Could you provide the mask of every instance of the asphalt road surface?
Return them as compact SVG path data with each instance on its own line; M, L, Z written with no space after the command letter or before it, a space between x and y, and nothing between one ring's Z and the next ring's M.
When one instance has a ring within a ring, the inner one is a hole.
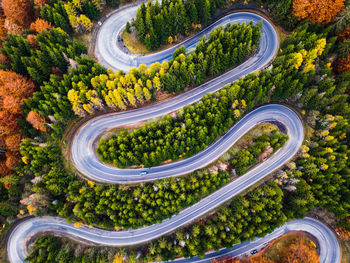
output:
M80 173L93 180L108 183L132 183L148 181L169 177L178 176L191 172L208 165L218 158L225 152L240 138L252 128L260 123L271 121L279 121L285 128L290 138L280 152L265 162L255 168L245 176L254 175L255 181L259 180L280 167L288 161L298 150L301 145L304 138L303 124L296 113L287 107L276 104L270 104L259 108L249 113L235 125L222 137L203 151L189 158L179 161L159 166L146 169L120 169L107 165L100 160L96 153L95 147L97 138L109 128L115 127L121 124L136 122L142 120L155 116L151 112L139 110L100 116L89 121L83 126L79 130L73 140L71 148L71 156L74 166ZM163 108L155 111L155 114L161 114ZM147 175L139 175L143 171L148 171ZM169 111L165 107L164 111ZM246 185L250 182L245 181Z
M25 220L16 226L8 238L7 249L8 256L11 263L18 263L23 261L27 254L27 247L32 237L42 233L50 233L66 236L76 240L85 241L105 246L124 246L138 244L154 239L172 231L200 217L209 211L219 206L280 167L296 154L303 141L304 135L303 125L297 114L285 106L273 104L260 107L247 115L218 141L197 155L182 161L149 169L147 175L140 177L140 170L123 169L123 170L112 168L100 162L93 149L97 138L105 131L121 124L131 123L164 115L199 100L204 94L215 91L238 78L266 66L273 58L278 48L278 36L273 26L266 20L258 15L247 12L241 12L226 16L218 21L210 28L185 42L185 47L191 47L197 43L202 34L208 33L214 26L221 24L263 20L262 40L257 53L239 66L215 79L210 81L199 87L170 100L137 110L107 115L93 119L80 128L76 135L72 144L71 153L72 160L77 168L88 177L101 182L118 183L146 181L172 176L180 175L199 168L218 158L224 152L239 138L249 130L259 123L269 121L278 121L284 126L289 138L285 145L265 162L261 163L242 176L213 193L192 206L185 209L178 214L158 224L137 229L117 232L86 227L76 228L71 224L66 223L62 218L45 216L41 218L32 218ZM176 47L148 56L131 56L127 54L116 44L118 33L123 25L134 15L137 7L131 7L115 13L106 20L99 31L96 48L96 54L100 62L107 67L124 70L142 63L147 64L168 59ZM340 250L339 245L333 233L325 226L319 222L312 219L304 219L290 222L264 238L250 243L245 243L232 250L222 250L217 254L209 254L205 260L229 253L238 254L247 252L272 238L287 232L297 230L307 231L318 239L321 251L320 258L321 262L335 263L340 262ZM192 258L178 261L200 262L204 259Z
M165 115L196 102L209 92L214 92L237 79L259 69L266 67L274 57L278 49L279 39L274 26L265 18L257 14L249 12L240 12L227 15L188 40L181 44L188 48L195 46L203 35L209 33L217 26L229 23L239 23L253 21L254 24L262 20L263 22L261 40L257 52L243 63L220 76L196 88L163 102L131 111L115 113L95 118L81 126L72 142L70 154L73 164L78 171L93 180L108 183L133 183L158 179L188 173L205 166L217 158L228 148L228 144L224 145L225 140L221 140L221 147L217 143L204 152L186 160L149 169L117 169L103 163L97 155L95 150L98 138L106 131L120 125L133 123ZM118 33L122 28L136 13L137 7L132 6L113 13L102 25L98 33L95 53L100 63L108 67L123 69L130 68L133 63L129 60L137 58L135 66L141 63L148 64L169 59L177 46L151 55L135 57L125 53L117 44ZM147 171L148 175L140 176L141 171ZM276 109L281 107L275 105ZM231 142L235 138L230 138Z
M189 49L195 47L203 35L208 35L216 26L223 25L230 23L247 23L251 21L255 24L261 20L263 21L261 41L260 48L253 58L245 62L245 66L241 68L246 70L241 75L251 72L262 67L273 58L278 47L278 35L273 25L265 18L257 14L249 12L241 12L229 14L207 27L197 34L183 42L166 50L148 55L133 55L128 53L120 40L121 32L125 26L126 22L131 20L132 17L135 17L138 6L131 6L121 9L111 14L102 24L97 34L95 49L95 55L99 62L101 64L108 68L127 71L133 67L137 67L141 64L149 65L156 62L161 62L165 60L170 60L174 51L182 45ZM238 73L237 70L231 73Z
M123 235L120 235L121 232L102 230L85 226L80 228L76 228L71 224L66 223L63 218L51 217L46 216L41 218L36 217L27 220L17 226L11 233L9 237L7 250L9 259L11 263L22 263L26 257L30 238L38 234L50 232L77 240L92 243L101 246L115 246L124 242ZM269 242L287 233L297 231L304 231L314 236L318 241L319 249L320 253L319 258L321 263L341 263L341 250L336 237L332 231L325 225L319 221L311 218L305 218L288 222L282 226L276 229L271 233L262 238L258 238L253 241L236 245L231 249L223 249L218 252L213 252L207 253L204 259L196 257L184 259L178 259L174 261L178 263L199 262L211 262L212 259L220 257L231 256L235 257L249 252L257 248L261 248ZM131 233L126 236L132 236Z

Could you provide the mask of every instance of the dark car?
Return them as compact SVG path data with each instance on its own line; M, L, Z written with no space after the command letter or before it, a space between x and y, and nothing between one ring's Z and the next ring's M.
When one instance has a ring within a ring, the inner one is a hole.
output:
M252 256L253 255L257 253L258 251L256 248L255 250L251 251Z

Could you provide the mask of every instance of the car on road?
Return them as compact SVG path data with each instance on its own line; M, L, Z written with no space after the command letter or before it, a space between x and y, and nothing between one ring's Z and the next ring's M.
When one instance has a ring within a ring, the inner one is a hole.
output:
M251 251L252 256L253 255L257 253L258 251L256 248L255 250Z
M149 173L146 171L142 171L139 173L142 177L142 175L147 175Z

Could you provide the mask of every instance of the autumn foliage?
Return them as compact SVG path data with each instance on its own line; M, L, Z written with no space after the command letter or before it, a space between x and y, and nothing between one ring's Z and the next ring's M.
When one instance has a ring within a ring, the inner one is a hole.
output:
M306 242L305 239L301 238L296 241L296 243L290 245L288 249L285 251L284 256L281 261L281 263L297 263L301 262L306 263L315 263L319 262L319 258L317 253L315 249L310 244L310 242Z
M231 258L229 256L228 258L217 260L214 259L212 262L213 263L274 263L274 261L272 261L264 257L245 258L241 259Z
M340 238L346 241L349 241L350 239L350 233L349 229L350 223L350 218L348 218L350 217L346 218L344 222L346 223L344 224L348 226L339 226L337 229L336 227L336 231L339 237Z
M0 15L0 38L5 37L7 34L7 29L5 27L5 16L1 14Z
M334 70L339 74L350 71L350 53L348 53L348 56L340 47L338 50L338 59L334 61L333 66ZM339 48L344 42L344 41L350 41L347 39L350 39L350 26L346 26L343 31L338 33L338 40L339 42L343 42L339 44Z
M26 119L34 128L43 132L45 132L47 131L47 127L45 125L45 118L36 112L32 111L30 111L26 118Z
M30 97L32 94L35 88L35 84L29 79L17 73L12 71L8 71L0 70L0 96L1 98L5 98L8 96L12 96L20 99L22 104L24 100L24 99Z
M52 27L51 23L48 22L42 19L38 18L37 20L30 25L30 29L35 32L38 33L39 33L47 29L53 28Z
M341 10L344 6L344 0L293 0L293 12L295 16L299 18L299 20L308 19L310 23L315 23L320 22L323 24L327 24L332 21L332 20Z
M20 127L17 121L21 116L22 109L20 105L24 103L24 100L32 95L35 89L35 84L30 80L23 76L11 71L0 70L0 143L0 147L6 151L6 153L0 156L0 173L2 176L6 176L10 174L13 167L18 165L19 151L20 144L23 137L20 133Z
M2 0L2 3L1 3L6 19L13 23L23 27L28 27L31 22L32 22L33 18L32 6L31 5L30 0Z
M319 258L313 243L308 239L303 236L295 235L295 238L291 241L293 242L285 247L280 246L279 257L278 259L270 260L268 257L269 247L267 250L263 250L263 254L259 254L252 257L244 258L240 259L228 257L221 259L214 259L211 263L302 263L319 263ZM283 240L283 238L279 240Z
M341 73L345 72L350 71L350 54L348 57L344 58L338 58L335 62L333 66L335 70L339 73Z
M5 57L5 55L0 53L0 64L5 65L10 65L10 61L6 55Z
M349 26L347 27L346 27L344 31L338 34L338 40L343 41L346 39L350 38L350 26Z
M26 39L31 46L35 49L38 49L39 47L39 46L35 38L35 35L31 34L28 34L26 38Z
M39 9L42 5L43 6L49 2L46 0L34 0L34 5L37 9L37 6Z
M40 12L40 8L49 2L46 0L34 0L35 16L39 16Z

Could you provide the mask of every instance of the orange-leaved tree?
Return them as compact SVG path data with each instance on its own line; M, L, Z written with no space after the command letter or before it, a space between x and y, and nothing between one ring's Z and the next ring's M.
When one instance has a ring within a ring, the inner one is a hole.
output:
M319 258L317 253L315 247L313 247L311 241L308 240L302 237L297 239L297 241L293 244L292 244L285 250L284 255L281 261L281 263L297 263L301 262L306 263L320 263Z
M34 111L30 111L27 116L26 119L34 128L43 132L45 132L47 131L47 127L45 125L45 118L38 113Z
M293 0L293 14L300 19L308 19L310 23L314 23L321 22L322 24L326 24L332 21L333 18L341 11L344 6L345 0Z
M1 3L6 19L13 23L25 28L29 26L33 19L33 13L32 6L30 0L2 0L2 3Z
M249 258L245 258L240 260L239 263L274 263L274 261L272 261L263 256L256 256L258 257Z
M336 71L341 74L342 73L349 71L350 71L350 54L345 58L339 58L334 62L333 66Z
M0 38L2 38L6 36L7 34L7 29L5 27L5 16L2 14L0 14Z
M10 65L10 61L8 57L5 55L0 53L0 64L8 66Z
M338 34L338 40L343 41L346 39L349 39L350 37L350 26L347 26L344 31Z
M20 132L20 126L16 120L21 117L22 110L21 106L24 102L24 100L32 95L36 87L34 83L29 79L15 72L11 71L0 70L0 145L2 152L5 151L5 154L1 154L0 159L0 168L1 176L6 176L10 174L13 167L18 164L20 143L23 137Z
M38 43L37 42L35 37L37 37L33 34L28 34L26 38L26 39L31 46L35 49L38 49L39 47Z
M251 258L244 258L240 259L229 257L219 259L215 259L210 262L215 263L275 263L265 257L260 255L261 256L255 256Z
M36 32L39 33L47 29L53 28L52 27L51 23L39 18L37 19L36 20L36 21L31 24L30 27L31 30Z
M9 113L9 112L3 110L1 111L0 112L0 139L2 139L4 143L6 137L11 134L12 134L20 129L20 127L17 121L16 120L17 116Z
M35 89L35 84L29 79L15 72L11 71L0 70L0 98L4 98L7 96L13 96L19 98L21 98L22 103L26 97L27 98L31 96Z
M49 2L46 0L34 0L35 16L38 17L40 13L40 8Z

